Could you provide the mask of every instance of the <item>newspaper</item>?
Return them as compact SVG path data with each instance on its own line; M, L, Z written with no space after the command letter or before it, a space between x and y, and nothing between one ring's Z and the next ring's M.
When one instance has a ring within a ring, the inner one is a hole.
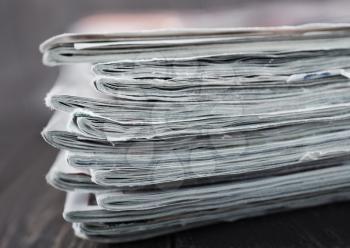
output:
M350 176L348 161L343 164L325 169L298 173L285 176L245 182L235 184L211 185L203 187L151 193L115 194L102 194L97 196L97 201L102 207L97 205L92 195L81 193L68 193L64 215L67 221L72 222L77 235L83 237L105 242L121 242L137 240L172 232L221 221L231 221L254 216L301 207L308 207L336 201L341 201L349 199Z
M54 187L60 190L67 191L84 191L89 192L102 191L106 191L111 188L103 186L97 184L92 181L90 173L88 169L78 169L68 165L67 160L67 156L64 152L60 152L52 166L46 177L47 182Z
M57 82L45 99L47 106L57 111L41 134L49 144L62 150L47 176L48 183L59 189L68 192L64 214L66 220L73 223L73 228L78 236L104 242L123 242L136 240L221 221L230 221L287 209L317 205L349 199L350 119L350 71L349 67L350 29L349 24L312 24L308 25L262 28L163 30L110 34L66 34L51 38L40 47L46 65L63 65Z
M129 32L113 34L64 34L51 38L40 46L40 50L44 55L44 63L48 65L54 65L72 62L98 62L118 60L156 58L154 57L165 58L188 57L207 55L216 55L228 53L235 54L250 54L259 53L264 54L277 51L284 52L293 52L322 50L340 48L347 48L349 43L349 24L310 24L308 25L275 27L220 29L191 29L163 30L136 32Z
M174 107L166 110L172 114L166 121L154 124L151 119L148 127L145 122L139 123L133 119L123 123L111 120L112 110L120 114L121 108L112 107L112 102L121 102L117 99L99 99L97 93L89 92L87 85L80 95L87 91L86 96L75 96L66 85L77 91L84 86L77 80L59 80L47 99L49 105L64 112L55 115L43 133L45 139L53 146L69 151L68 160L71 166L81 169L90 169L92 180L101 185L129 188L153 187L157 185L177 182L185 185L202 183L210 179L211 183L241 177L255 177L269 173L280 173L298 168L305 168L305 159L317 160L331 156L335 157L349 153L349 96L348 91L349 83L346 77L336 75L337 81L331 75L330 86L339 83L333 94L327 87L308 91L303 88L292 97L296 100L285 97L274 99L267 109L263 108L261 103L257 104L256 114L248 114L245 103L239 102L244 109L239 116L233 116L216 106L215 114L222 112L223 117L210 118L208 111L205 118L182 121L181 118L192 118L194 114L173 115ZM105 111L108 107L107 117L95 115L97 110ZM80 66L74 65L67 73L79 71ZM75 107L68 105L67 98L73 99ZM99 108L92 108L87 102L95 104ZM275 106L279 110L269 113ZM61 90L66 92L71 95L62 95ZM229 103L223 102L224 110ZM213 101L206 101L209 106ZM334 93L339 91L339 97ZM209 109L203 108L204 113ZM102 105L103 100L106 104Z

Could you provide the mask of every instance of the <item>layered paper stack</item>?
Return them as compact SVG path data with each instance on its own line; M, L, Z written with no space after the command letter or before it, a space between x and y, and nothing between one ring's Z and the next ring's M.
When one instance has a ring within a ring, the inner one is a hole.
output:
M350 85L348 68L350 64L350 24L313 24L311 25L259 28L166 30L104 34L67 34L53 37L41 46L45 65L62 65L61 74L55 86L46 98L46 104L57 111L42 134L47 142L61 151L47 176L48 182L55 187L68 192L63 217L71 223L78 236L104 242L123 242L137 240L222 221L231 221L278 211L318 205L350 198Z

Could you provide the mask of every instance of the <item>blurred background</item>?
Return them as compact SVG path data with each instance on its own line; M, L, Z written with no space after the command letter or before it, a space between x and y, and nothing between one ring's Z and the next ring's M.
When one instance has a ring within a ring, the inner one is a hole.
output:
M292 25L313 22L350 22L350 1L346 0L327 1L323 0L294 1L268 0L206 0L202 1L188 0L156 0L142 1L120 0L111 1L105 0L74 0L45 1L41 0L0 0L0 149L0 234L0 247L42 247L88 245L74 238L68 225L63 223L61 216L64 195L46 185L44 177L57 152L44 143L39 134L52 113L44 105L43 99L52 86L58 74L58 68L44 67L41 62L41 55L38 50L39 44L49 37L71 30L72 25L98 24L107 30L142 29L173 27L216 27ZM271 247L271 243L263 243L270 238L277 238L277 243L282 245L294 240L302 240L294 229L300 228L308 235L324 235L329 242L338 240L343 245L344 239L341 234L345 234L350 226L345 222L349 217L346 203L335 206L318 207L318 212L310 210L271 217L264 217L254 221L250 220L242 224L215 226L222 238L230 236L231 231L239 234L240 238L232 239L223 245L228 247L237 242L241 245L243 238L251 232L263 231L245 244L261 244L254 247ZM169 238L180 247L183 241L187 244L215 244L215 239L204 242L193 238L206 236L210 240L211 229L201 229L185 233L181 239ZM314 223L320 216L338 231L334 234L323 233L322 223ZM283 221L293 221L292 227L284 227ZM282 231L281 237L275 237L274 232Z

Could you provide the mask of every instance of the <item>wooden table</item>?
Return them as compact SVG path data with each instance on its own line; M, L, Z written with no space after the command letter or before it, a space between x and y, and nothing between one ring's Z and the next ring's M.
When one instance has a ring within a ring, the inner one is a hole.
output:
M70 224L65 223L62 218L62 212L64 201L64 193L55 190L46 184L44 177L54 159L57 151L45 144L39 134L51 114L44 106L43 99L57 76L57 68L44 68L41 64L41 57L37 49L39 43L52 35L64 32L68 25L81 17L99 10L150 9L159 6L175 5L174 1L150 1L148 5L142 2L121 1L114 4L108 0L92 1L73 1L65 0L55 1L33 0L1 0L0 5L0 76L0 110L1 114L0 125L0 248L45 247L110 247L114 245L100 245L74 237ZM259 248L286 247L350 247L350 202L336 204L244 220L233 223L224 223L195 229L144 241L120 245L115 247L209 247L255 247ZM178 1L176 7L181 8L198 6L192 1ZM213 2L208 0L203 2L201 6L216 6ZM224 5L230 1L220 1Z

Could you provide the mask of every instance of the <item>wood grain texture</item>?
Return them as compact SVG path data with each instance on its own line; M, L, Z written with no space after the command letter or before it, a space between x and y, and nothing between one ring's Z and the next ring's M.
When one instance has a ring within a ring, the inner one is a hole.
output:
M78 1L63 0L57 1L33 0L0 0L0 30L2 34L0 38L0 205L0 248L35 247L157 247L165 248L210 247L249 247L253 248L294 247L350 247L350 203L343 203L244 220L233 223L224 223L195 229L144 241L118 245L97 244L74 237L71 226L62 220L62 213L64 201L64 193L54 190L46 184L44 177L56 155L57 151L45 144L39 134L49 118L51 112L45 108L42 100L57 76L57 68L45 68L41 63L41 56L38 51L38 44L52 35L64 32L70 24L82 17L97 12L130 11L162 9L206 9L210 7L233 7L246 1L190 1L186 0L174 1L167 0L133 1L82 0Z

